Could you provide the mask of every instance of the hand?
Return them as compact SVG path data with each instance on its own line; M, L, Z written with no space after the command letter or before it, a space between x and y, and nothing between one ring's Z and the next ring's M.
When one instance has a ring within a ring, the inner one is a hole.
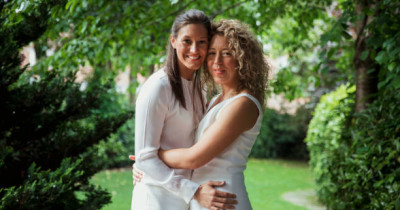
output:
M136 183L140 183L143 176L143 172L136 168L135 164L132 165L133 180L133 184L135 187ZM134 162L135 160L135 156L133 155L129 155L129 159L133 160Z
M234 204L237 204L236 195L231 193L224 192L216 190L215 187L221 187L226 184L225 183L224 181L208 181L208 182L201 185L199 187L194 196L194 199L198 201L200 205L206 208L215 210L220 209L235 209Z

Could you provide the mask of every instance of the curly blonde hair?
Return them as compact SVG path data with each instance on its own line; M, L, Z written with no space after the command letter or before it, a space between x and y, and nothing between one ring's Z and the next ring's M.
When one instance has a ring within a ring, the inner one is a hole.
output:
M268 71L269 73L270 68L265 58L261 45L251 31L248 25L236 20L221 20L212 24L212 35L221 35L225 37L234 57L239 63L237 69L239 77L239 84L237 90L238 92L244 89L249 90L253 96L257 98L264 109L265 92L267 87ZM216 91L216 87L211 75L208 71L207 65L205 63L204 80L205 84L210 92L213 93Z

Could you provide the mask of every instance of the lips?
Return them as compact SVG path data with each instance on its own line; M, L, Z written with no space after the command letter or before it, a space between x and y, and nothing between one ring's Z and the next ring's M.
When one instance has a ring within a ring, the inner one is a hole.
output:
M200 56L188 56L190 55L187 56L189 59L196 60L200 59Z
M217 75L222 75L225 71L226 70L220 69L213 69L214 73Z

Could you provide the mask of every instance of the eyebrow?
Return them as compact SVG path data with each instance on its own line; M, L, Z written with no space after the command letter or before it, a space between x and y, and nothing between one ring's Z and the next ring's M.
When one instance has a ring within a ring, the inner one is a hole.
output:
M191 38L191 36L185 35L185 36L181 38ZM207 39L208 41L208 37L199 37L202 39Z
M228 48L223 48L222 51L226 51L224 50L230 51L230 49ZM212 49L215 50L215 48L211 48L213 47L209 48L210 51Z

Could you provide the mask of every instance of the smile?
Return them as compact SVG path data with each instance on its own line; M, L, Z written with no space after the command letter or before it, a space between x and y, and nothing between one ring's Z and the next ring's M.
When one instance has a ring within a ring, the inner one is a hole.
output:
M200 58L200 56L186 56L191 59L196 60Z
M224 73L225 71L221 69L214 69L214 73L217 75L220 75Z

